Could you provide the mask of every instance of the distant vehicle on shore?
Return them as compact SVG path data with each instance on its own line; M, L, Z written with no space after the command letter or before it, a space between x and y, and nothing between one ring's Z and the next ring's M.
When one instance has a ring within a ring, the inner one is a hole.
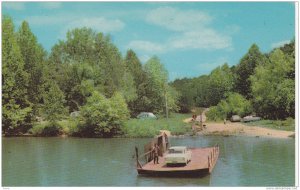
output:
M242 122L248 122L257 121L261 120L261 117L259 117L250 115L248 116L243 117Z
M233 115L230 119L231 122L240 122L241 121L241 117L238 115Z
M139 119L157 119L157 118L153 113L149 112L142 112L136 117Z

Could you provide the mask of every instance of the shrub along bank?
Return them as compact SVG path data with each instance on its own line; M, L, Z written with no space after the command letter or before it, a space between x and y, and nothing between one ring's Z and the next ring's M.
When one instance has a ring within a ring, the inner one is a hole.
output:
M159 130L168 130L170 131L172 135L181 135L185 134L191 130L191 124L185 123L182 121L185 119L192 116L189 114L178 114L173 113L168 119L166 118L161 118L152 120L148 119L132 119L128 120L122 128L123 134L126 137L152 137L158 134L159 134Z

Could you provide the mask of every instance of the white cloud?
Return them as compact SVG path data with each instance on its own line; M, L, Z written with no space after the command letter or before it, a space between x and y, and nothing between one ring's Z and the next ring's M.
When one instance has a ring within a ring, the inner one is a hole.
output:
M177 31L187 31L202 27L207 24L211 22L212 18L207 14L203 12L199 11L189 10L183 11L170 7L161 7L151 11L147 16L146 19L149 22L166 28L170 30Z
M47 9L56 9L61 7L62 3L60 2L44 2L40 3L40 6Z
M179 36L170 39L170 48L173 49L208 49L206 50L215 49L220 49L229 48L231 45L231 37L223 35L218 33L212 29L204 29L201 31L186 32Z
M211 29L206 29L201 31L187 32L182 33L176 36L170 37L167 41L159 43L155 43L148 41L137 40L135 41L131 41L127 47L135 50L136 51L147 53L156 54L164 53L164 52L177 50L182 49L182 50L189 49L198 49L211 50L222 49L226 48L227 49L232 49L231 45L232 41L231 37L217 33L217 32Z
M158 53L162 53L165 49L165 47L164 46L160 44L147 41L137 40L130 42L127 47L128 48L140 51L154 54Z
M88 27L100 32L108 33L109 32L119 31L123 29L125 25L123 22L117 19L110 20L103 17L89 17L91 18L86 18L76 19L72 21L66 25L65 29L72 29L78 27Z
M25 7L24 3L20 2L3 2L3 7L8 8L6 9L18 10L16 11L24 10L25 8Z
M235 25L227 26L227 29L221 32L214 29L211 25L213 18L205 12L193 10L181 10L170 7L160 7L149 12L146 17L146 21L149 23L154 24L168 30L175 31L168 39L159 43L154 43L146 41L136 41L130 42L129 47L138 50L149 53L160 53L182 49L202 49L206 50L227 49L232 49L232 39L230 35L239 31L239 27ZM225 33L227 30L227 34Z
M82 15L62 14L58 14L60 15L42 16L34 16L28 17L24 20L27 20L30 24L31 25L38 25L43 26L48 25L64 25L60 33L60 37L65 36L66 32L71 29L73 29L79 27L86 27L91 28L99 32L107 33L122 30L125 26L125 25L121 20L115 19L109 19L102 17L82 17Z
M77 19L77 18L70 15L53 15L49 16L31 16L24 19L28 21L30 25L54 25L61 24L65 23L70 22L73 20Z
M271 48L276 48L284 46L286 44L290 43L290 40L284 40L279 42L273 43L271 44Z

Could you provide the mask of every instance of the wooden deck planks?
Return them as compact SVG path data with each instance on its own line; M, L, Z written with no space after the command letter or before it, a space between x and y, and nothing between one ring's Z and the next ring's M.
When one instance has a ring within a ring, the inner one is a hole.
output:
M154 164L153 161L152 161L148 163L143 166L142 167L143 170L160 171L185 171L194 170L205 169L209 168L208 159L208 157L212 155L213 149L214 148L211 147L207 148L191 148L192 153L192 157L190 162L185 166L173 167L167 167L165 163L164 162L164 157L159 157L159 164ZM214 159L212 163L211 162L212 168L213 168L217 159Z

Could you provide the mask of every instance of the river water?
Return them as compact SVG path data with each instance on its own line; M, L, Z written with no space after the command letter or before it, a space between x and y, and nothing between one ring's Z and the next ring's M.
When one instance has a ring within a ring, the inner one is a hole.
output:
M220 154L216 166L211 174L202 178L176 178L146 177L138 176L135 168L134 149L135 146L139 147L139 150L143 150L143 145L147 143L150 139L144 138L133 139L125 138L101 139L97 138L40 138L20 137L16 138L2 138L2 186L295 186L295 139L289 139L260 138L250 137L196 137L170 138L171 145L186 145L191 147L212 146L217 143L220 145Z

